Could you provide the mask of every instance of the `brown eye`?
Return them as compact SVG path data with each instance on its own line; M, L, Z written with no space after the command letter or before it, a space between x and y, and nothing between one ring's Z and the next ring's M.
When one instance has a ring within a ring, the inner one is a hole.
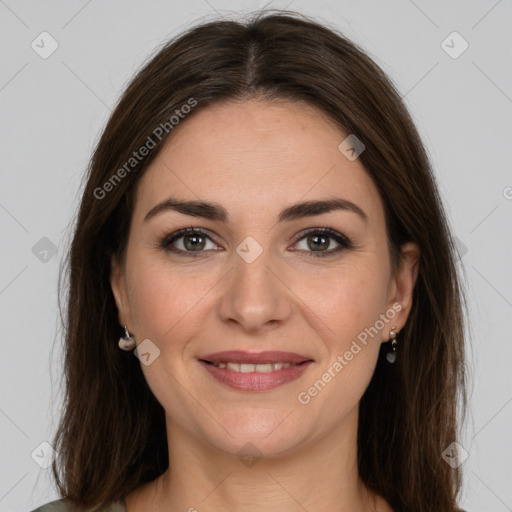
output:
M307 242L308 246L314 251L322 251L328 249L330 244L330 238L324 235L314 235L309 235L307 238Z
M184 255L194 256L198 256L202 253L219 248L205 232L193 227L175 232L168 235L160 242L160 247L166 251L172 252Z
M305 233L299 240L296 245L298 251L306 253L314 257L330 256L341 252L352 247L352 242L344 235L330 228L316 228Z
M204 236L194 234L192 235L185 235L181 238L183 238L183 244L186 249L192 251L205 249L204 248L206 244L206 240Z

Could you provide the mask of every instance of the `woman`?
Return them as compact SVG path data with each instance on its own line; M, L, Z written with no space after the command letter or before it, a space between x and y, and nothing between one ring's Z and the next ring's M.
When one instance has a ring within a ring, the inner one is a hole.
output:
M54 443L58 455L52 469L62 499L37 509L42 512L75 510L144 511L278 511L456 512L462 468L444 455L458 439L457 403L465 409L463 293L455 264L454 245L427 155L412 121L391 81L363 51L338 33L292 12L262 13L246 24L221 20L194 27L161 49L131 82L110 119L93 155L69 255L69 280L65 354L66 405Z

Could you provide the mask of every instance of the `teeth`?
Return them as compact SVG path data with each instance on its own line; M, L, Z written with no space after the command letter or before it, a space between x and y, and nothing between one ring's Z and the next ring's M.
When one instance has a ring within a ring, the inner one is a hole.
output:
M268 373L272 371L279 370L283 368L287 368L291 366L296 366L295 364L287 363L276 363L256 364L238 363L228 362L226 363L212 363L217 367L222 368L226 368L226 367L230 370L245 373L253 372Z

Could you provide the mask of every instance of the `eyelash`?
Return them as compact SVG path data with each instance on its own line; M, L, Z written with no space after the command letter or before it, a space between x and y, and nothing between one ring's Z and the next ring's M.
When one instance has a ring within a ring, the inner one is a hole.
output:
M312 234L320 234L328 238L334 239L339 245L337 248L327 251L297 251L300 252L310 253L310 257L315 258L331 256L353 247L351 240L349 238L330 227L312 228L303 232L295 243L296 244L305 238ZM199 235L204 237L215 243L207 233L198 228L192 227L180 230L165 236L160 242L159 247L165 251L172 252L181 256L189 257L202 257L201 253L207 252L203 250L197 251L185 251L171 247L174 242L187 235Z

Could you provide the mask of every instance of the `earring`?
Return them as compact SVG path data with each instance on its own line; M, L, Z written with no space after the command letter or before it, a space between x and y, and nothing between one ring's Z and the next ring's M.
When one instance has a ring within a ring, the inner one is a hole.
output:
M126 324L124 327L125 332L124 336L120 337L118 344L120 349L127 351L133 350L136 346L134 337L130 334L128 330Z
M396 339L398 334L399 333L395 330L397 326L393 326L389 334L392 345L392 351L389 351L386 355L386 357L389 363L393 364L396 360L396 350L398 343Z

